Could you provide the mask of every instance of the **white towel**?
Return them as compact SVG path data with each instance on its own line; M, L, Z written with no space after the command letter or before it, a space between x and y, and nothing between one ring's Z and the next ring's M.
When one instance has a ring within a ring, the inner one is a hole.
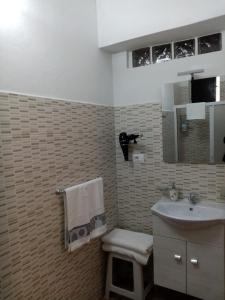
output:
M151 254L151 253L144 255L134 251L124 248L123 248L116 246L108 244L103 244L102 247L103 250L107 252L112 252L120 254L131 258L136 260L136 261L142 265L147 265L149 258Z
M203 102L199 103L191 103L186 105L186 110L187 120L192 120L203 119L203 121L206 117L206 104Z
M117 229L114 229L109 233L102 237L102 241L107 244L123 248L125 248L132 251L137 252L143 255L146 255L152 252L153 243L153 239L152 235L150 235L142 233L121 229L115 228Z
M87 182L65 189L64 201L65 213L65 245L69 252L74 250L89 242L91 238L97 237L105 233L106 229L104 210L103 185L103 181L101 177Z
M103 182L102 178L98 178L91 181L90 180L87 186L87 192L91 199L90 203L89 212L89 217L91 221L91 239L95 238L100 236L106 232L107 228L105 220L105 216L103 190Z

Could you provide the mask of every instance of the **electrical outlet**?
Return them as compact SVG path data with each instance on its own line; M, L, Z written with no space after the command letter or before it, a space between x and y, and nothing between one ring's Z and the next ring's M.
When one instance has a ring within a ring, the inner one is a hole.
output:
M144 163L144 154L142 153L134 153L132 159L133 157L133 162L135 163L136 162L140 163Z

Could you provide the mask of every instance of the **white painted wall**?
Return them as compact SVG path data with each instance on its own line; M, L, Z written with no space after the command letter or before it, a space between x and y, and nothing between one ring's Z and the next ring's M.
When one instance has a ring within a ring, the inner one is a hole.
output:
M177 77L177 73L179 72L202 68L205 69L204 77L206 75L212 76L220 74L225 74L225 32L223 32L223 49L222 51L210 53L202 55L198 55L191 57L178 59L158 64L152 64L148 66L133 68L127 68L127 53L125 52L118 53L113 55L113 71L114 93L114 105L118 106L147 103L161 103L161 88L163 84L170 82L183 81L191 78L188 76Z
M99 46L102 47L121 42L127 40L136 38L141 36L148 35L158 32L183 26L213 18L225 14L225 0L217 0L212 2L212 0L191 0L187 1L175 0L159 0L161 1L152 0L97 0L99 39Z
M112 104L112 78L111 55L105 53L98 49L97 40L97 26L96 5L95 0L47 0L43 1L33 0L0 0L0 90L29 94L75 100L85 102L92 102L100 104Z

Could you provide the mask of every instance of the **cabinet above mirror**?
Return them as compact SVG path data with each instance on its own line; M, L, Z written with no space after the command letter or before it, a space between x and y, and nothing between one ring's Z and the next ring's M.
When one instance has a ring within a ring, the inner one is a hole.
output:
M195 80L185 81L165 84L163 87L162 120L163 134L163 158L165 162L174 163L180 162L185 163L225 164L225 76L216 76L218 77L203 78Z

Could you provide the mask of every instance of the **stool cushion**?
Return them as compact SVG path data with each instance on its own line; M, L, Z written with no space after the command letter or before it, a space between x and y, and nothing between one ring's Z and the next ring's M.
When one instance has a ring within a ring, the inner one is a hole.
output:
M122 255L128 258L134 259L136 261L140 264L143 265L147 265L149 258L150 254L144 255L137 252L135 252L125 248L123 248L109 244L103 244L102 247L103 250L107 252L110 252Z
M153 236L147 234L121 229L116 228L104 236L102 237L102 241L106 244L110 244L110 245L122 248L136 252L143 255L147 255L151 254L153 246Z

